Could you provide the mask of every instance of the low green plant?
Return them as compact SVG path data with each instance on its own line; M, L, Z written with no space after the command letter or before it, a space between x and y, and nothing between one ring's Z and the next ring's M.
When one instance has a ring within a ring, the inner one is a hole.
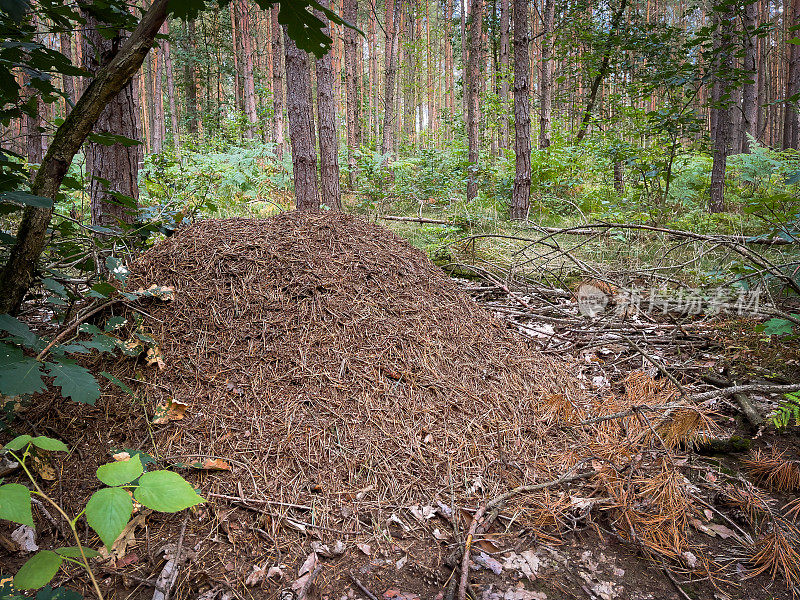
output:
M68 447L59 440L43 436L21 435L10 441L3 449L19 464L33 487L29 488L19 483L0 484L0 518L33 528L32 499L37 496L53 507L68 525L76 545L47 550L40 550L21 567L13 579L14 589L25 590L42 588L50 582L64 563L73 563L85 569L99 599L103 596L89 561L101 553L82 544L77 527L82 516L88 523L108 550L126 527L133 512L133 500L152 510L168 513L175 513L205 501L186 480L176 473L164 470L145 471L140 454L116 456L121 459L101 466L97 469L96 476L105 486L95 492L81 511L72 517L40 487L26 462L36 452L68 452Z
M785 394L786 400L777 407L771 418L776 429L781 429L787 427L792 423L796 426L800 427L800 392Z

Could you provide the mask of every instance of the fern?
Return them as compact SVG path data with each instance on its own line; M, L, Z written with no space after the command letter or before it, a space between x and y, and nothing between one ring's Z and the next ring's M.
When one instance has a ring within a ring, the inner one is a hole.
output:
M800 426L800 392L785 394L787 400L778 407L772 417L772 421L777 430L788 426L793 422L795 426Z

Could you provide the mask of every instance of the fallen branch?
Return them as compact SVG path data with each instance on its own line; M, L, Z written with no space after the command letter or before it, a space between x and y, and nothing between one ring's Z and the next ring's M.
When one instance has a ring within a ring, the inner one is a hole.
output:
M597 474L597 471L590 471L582 473L573 473L587 460L585 459L580 461L575 465L563 476L554 480L539 484L519 486L491 500L486 506L490 509L501 506L509 499L520 494L535 492L561 484L588 478Z
M369 600L379 600L359 579L357 579L352 571L349 571L349 575L354 584L366 595Z
M780 385L750 384L745 385L736 385L720 389L692 395L688 399L695 402L705 401L714 398L735 396L733 395L752 392L770 394L782 394L800 391L800 384Z
M458 600L465 600L469 575L471 548L473 539L475 535L478 525L482 519L487 507L486 505L482 505L477 511L474 516L464 545L461 564L461 571L458 592Z

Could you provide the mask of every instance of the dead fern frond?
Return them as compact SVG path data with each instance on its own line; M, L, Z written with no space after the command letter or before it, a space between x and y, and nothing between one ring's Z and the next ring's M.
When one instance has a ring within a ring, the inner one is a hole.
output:
M743 461L743 466L752 477L762 486L774 491L792 491L800 488L800 463L789 458L785 453L774 448L768 453L757 450Z

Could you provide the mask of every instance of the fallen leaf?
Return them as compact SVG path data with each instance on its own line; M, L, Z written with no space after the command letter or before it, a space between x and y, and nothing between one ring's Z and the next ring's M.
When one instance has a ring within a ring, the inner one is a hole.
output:
M736 533L732 530L726 526L721 524L711 524L706 527L715 532L719 537L723 539L727 539L731 537L736 537Z
M284 578L284 572L280 566L273 566L268 569L266 577L269 579L275 578L282 579Z
M408 557L409 556L405 555L399 559L395 564L397 570L401 570L405 565L408 561Z
M427 506L421 507L418 505L414 505L409 508L409 512L418 520L422 522L432 518L436 515L436 508L432 506Z
M363 543L357 543L356 546L362 553L368 556L371 556L372 552L371 546L369 544Z
M298 576L301 576L307 573L313 572L316 568L318 563L318 557L316 552L311 552L308 556L300 568L298 572Z
M38 551L39 547L35 542L35 529L26 525L22 525L11 533L11 538L17 545L20 552L25 553L30 553Z
M382 596L386 600L420 600L420 596L418 594L411 592L402 592L398 590L392 589L387 589Z
M261 583L266 578L267 570L267 566L259 567L253 564L251 573L247 577L245 581L245 585L249 587L255 586Z
M188 405L185 403L175 400L170 399L160 404L156 408L152 424L158 425L165 424L171 421L177 420L181 420L184 418Z
M123 451L112 455L113 460L116 461L120 462L130 460L131 456L128 452Z
M145 359L148 366L157 365L159 370L163 370L165 366L160 348L157 345L148 349L146 353Z
M480 567L482 567L492 571L496 575L502 574L503 566L495 559L484 552L481 552L473 557L473 562Z
M435 538L436 539L441 541L447 539L448 537L449 536L443 533L437 528L435 529L434 529L432 533Z
M208 458L201 463L199 468L203 470L219 470L230 471L231 467L229 463L219 458L214 459Z
M33 469L43 480L50 481L54 481L57 479L55 470L46 458L41 457L37 454L33 453L31 466L32 465Z

